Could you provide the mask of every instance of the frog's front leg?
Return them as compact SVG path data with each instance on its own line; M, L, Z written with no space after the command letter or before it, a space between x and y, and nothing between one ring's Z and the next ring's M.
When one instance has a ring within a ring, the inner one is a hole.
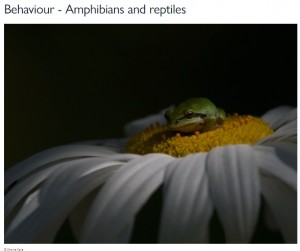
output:
M203 125L202 126L200 132L201 134L201 132L205 132L209 131L214 130L221 126L224 120L224 119L220 117L215 117L217 118L211 118L207 119Z

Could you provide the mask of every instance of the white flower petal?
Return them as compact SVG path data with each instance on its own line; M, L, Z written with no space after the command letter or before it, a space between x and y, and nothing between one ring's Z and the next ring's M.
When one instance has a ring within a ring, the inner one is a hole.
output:
M164 115L167 109L169 109L169 108L161 110L158 114L151 115L141 119L135 120L127 124L124 129L126 137L131 137L135 135L140 132L146 128L151 124L155 125L155 123L159 122L161 126L162 125L166 124L166 119L165 121Z
M123 138L119 139L107 139L97 140L81 141L76 143L78 144L89 145L93 145L104 146L106 149L118 152L124 151L128 142L128 138Z
M286 141L294 143L297 143L297 120L293 120L281 127L276 131L272 134L268 136L263 138L260 140L255 143L257 144L262 144L268 142L282 141Z
M297 144L297 134L287 135L289 134L283 133L275 133L273 134L268 136L256 142L256 144L260 145L263 144L270 142L279 142L281 141L288 142L292 143Z
M98 192L98 190L91 193L87 196L80 202L72 212L69 218L70 220L71 226L76 237L79 239L81 228L82 230L83 223L85 219L85 217L94 199L94 198ZM135 158L140 158L140 156L139 155L127 154L114 154L116 155L105 157L106 161L111 160L127 161L131 160Z
M288 106L281 106L271 110L264 114L261 118L265 121L275 130L276 130L284 124L296 119L297 117L297 108L295 108Z
M291 121L287 123L279 128L278 129L275 133L280 133L278 132L284 133L288 135L296 135L297 133L297 120L292 120L294 121Z
M278 158L282 160L284 162L290 167L297 171L297 144L292 143L283 141L281 142L269 142L265 144L264 145L264 146L268 146L275 147L276 151L275 151Z
M65 168L61 170L57 170L45 184L41 189L39 199L40 207L31 214L12 231L7 233L5 238L7 243L47 243L52 242L58 229L75 206L88 194L97 187L101 185L122 163L117 161L101 162L97 159L83 159L81 163L77 162L76 165Z
M283 125L277 129L277 131L281 131L287 129L292 129L296 130L297 128L297 119L292 120L287 122ZM295 131L294 132L295 134Z
M62 169L66 167L74 165L78 162L82 162L82 159L75 159L67 161L58 163L50 167L44 168L37 172L36 172L30 176L24 178L19 181L5 196L5 200L4 207L5 217L7 217L26 194L42 182L58 169ZM116 160L125 161L130 160L137 157L137 155L127 154L128 155L115 154L105 158L95 157L90 158L98 158L99 162L101 160L107 161Z
M30 215L39 207L39 200L38 198L40 190L37 190L34 192L26 198L25 202L19 212L13 220L9 226L6 232L6 234L12 231L19 225Z
M212 204L209 196L208 181L205 166L206 158L206 154L194 154L177 160L172 162L168 165L164 183L164 199L161 222L159 242L164 243L199 243L208 242L208 226L212 213Z
M25 195L43 181L52 173L58 168L63 168L64 165L68 164L72 164L73 161L66 162L58 164L55 167L51 168L44 169L28 177L23 180L18 182L5 196L4 210L5 218L9 214Z
M253 233L257 220L260 204L260 190L258 169L256 165L253 151L250 145L236 145L235 146L219 147L214 149L208 153L207 168L209 176L210 188L212 199L224 228L227 242L238 243L245 243L249 242Z
M262 146L255 146L254 149L255 157L258 165L260 169L260 173L271 176L280 180L284 182L292 188L296 190L297 188L297 174L296 170L297 166L297 145L292 143L284 142L274 142L274 143Z
M46 165L50 166L58 163L59 162L67 161L71 159L84 157L99 156L106 156L109 154L113 154L114 152L99 146L83 145L77 145L66 145L53 148L43 151L32 156L17 164L6 171L5 176L5 188L9 187L12 183L16 181L22 177L39 168Z
M91 206L94 199L98 193L99 189L95 189L95 190L91 192L91 193L84 197L72 211L68 218L69 219L70 225L77 240L79 240L81 230L86 216Z
M49 168L44 168L30 176L26 177L23 179L19 180L19 182L14 186L12 188L5 196L5 200L4 207L5 217L9 216L8 215L14 208L22 199L25 195L46 179L50 177L57 169L61 169L74 165L78 162L82 163L82 159L74 159L76 160L72 160L56 164ZM90 157L93 158L98 158L98 159L100 163L100 158L98 157Z
M279 226L285 241L288 243L297 243L297 190L293 189L277 179L269 176L261 175L261 190L264 197L269 206L272 211L277 223Z
M81 242L86 243L109 243L128 242L129 234L128 232L132 227L134 220L134 216L147 200L150 196L159 186L162 182L163 178L164 170L167 164L175 158L161 154L151 154L143 156L139 159L129 162L120 168L108 181L100 191L92 206L82 231Z

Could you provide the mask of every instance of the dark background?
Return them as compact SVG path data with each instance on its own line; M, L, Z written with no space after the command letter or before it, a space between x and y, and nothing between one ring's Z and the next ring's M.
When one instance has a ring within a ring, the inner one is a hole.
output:
M6 168L39 151L54 146L81 140L124 137L123 128L127 122L153 113L191 97L207 97L227 112L250 113L259 116L269 109L279 105L297 106L297 25L258 25L5 25L5 164Z

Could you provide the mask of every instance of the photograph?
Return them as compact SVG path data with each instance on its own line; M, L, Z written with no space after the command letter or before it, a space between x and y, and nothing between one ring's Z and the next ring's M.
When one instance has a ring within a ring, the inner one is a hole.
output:
M156 24L38 24L6 23L4 30L4 244L115 244L119 243L142 244L218 244L297 243L297 23Z

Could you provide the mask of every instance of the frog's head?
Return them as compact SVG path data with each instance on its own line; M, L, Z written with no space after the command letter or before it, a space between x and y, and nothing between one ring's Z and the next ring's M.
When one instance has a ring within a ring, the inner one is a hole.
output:
M208 120L216 117L216 113L218 109L216 107L211 101L205 98L193 98L185 101L181 103L177 106L166 111L165 116L169 128L176 131L183 132L188 132L200 131L205 124Z

